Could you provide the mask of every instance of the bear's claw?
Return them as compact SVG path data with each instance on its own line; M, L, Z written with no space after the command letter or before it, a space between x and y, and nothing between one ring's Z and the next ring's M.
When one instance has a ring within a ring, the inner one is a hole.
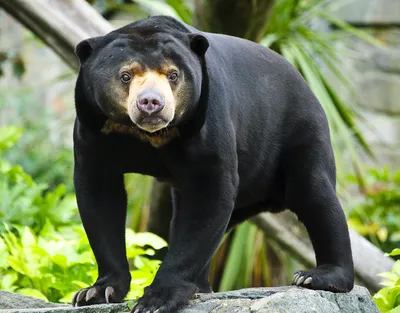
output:
M72 300L72 304L74 307L93 304L98 303L110 303L112 302L115 291L113 287L109 286L106 287L104 293L104 298L100 295L101 287L97 286L93 286L79 291L75 294Z
M314 269L307 271L298 271L294 274L292 284L303 287L316 290L323 290L335 292L346 292L350 291L353 287L353 279L351 273L346 272L344 268L338 266L332 265L321 265Z
M173 313L177 312L193 298L194 294L198 291L198 287L194 284L186 282L176 282L176 284L169 284L159 283L153 284L146 288L143 295L134 306L131 311L131 313Z
M94 298L96 296L97 292L97 290L96 289L92 287L93 288L88 289L86 293L85 300L87 302L92 298Z

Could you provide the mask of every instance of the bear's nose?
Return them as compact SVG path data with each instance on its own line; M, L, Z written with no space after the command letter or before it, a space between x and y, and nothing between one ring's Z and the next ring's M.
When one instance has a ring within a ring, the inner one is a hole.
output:
M154 113L156 113L162 110L165 104L164 100L158 93L151 91L148 91L144 92L140 95L139 96L137 100L137 106L139 110L146 113L150 115Z

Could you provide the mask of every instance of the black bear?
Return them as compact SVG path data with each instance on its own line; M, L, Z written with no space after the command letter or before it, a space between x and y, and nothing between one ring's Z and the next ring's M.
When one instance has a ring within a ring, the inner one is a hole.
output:
M132 310L137 313L157 312L172 313L183 307L196 292L211 292L208 277L211 259L225 232L233 226L262 211L280 211L287 208L294 212L307 228L316 254L317 268L295 273L293 283L307 288L344 292L350 291L354 283L354 271L348 229L343 211L336 195L336 173L327 120L321 105L299 73L278 54L256 43L226 35L206 33L166 16L154 16L122 27L106 35L85 40L76 45L76 53L81 63L75 94L77 116L74 127L74 154L75 158L74 181L80 215L98 264L98 278L94 286L81 290L74 296L73 304L77 306L121 301L129 290L130 276L126 255L124 235L127 203L123 174L131 172L149 175L170 183L174 207L170 230L169 249L152 283Z

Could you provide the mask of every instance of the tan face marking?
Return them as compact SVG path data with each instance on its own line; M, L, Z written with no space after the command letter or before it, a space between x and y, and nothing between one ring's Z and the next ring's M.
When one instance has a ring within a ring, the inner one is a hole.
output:
M120 69L120 73L125 72L127 72L134 76L142 76L146 71L144 67L140 64L137 62L132 62L132 63L128 65L123 67Z
M136 71L136 75L134 75L132 80L129 85L129 95L124 105L132 121L139 127L148 132L154 132L166 127L173 120L177 101L167 76L172 67L166 67L158 71L151 71L139 72L139 67L133 64L129 67L132 71ZM149 125L150 124L141 125L140 121L144 114L138 108L136 104L139 96L146 91L151 91L156 93L162 97L165 103L163 109L154 115L162 120L158 123Z

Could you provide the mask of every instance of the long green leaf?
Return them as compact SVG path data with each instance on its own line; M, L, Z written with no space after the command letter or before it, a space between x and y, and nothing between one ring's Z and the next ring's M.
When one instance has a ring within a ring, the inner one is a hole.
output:
M355 27L352 26L348 23L344 21L334 17L333 15L326 12L326 10L314 10L313 12L318 16L319 16L325 19L339 28L350 34L351 34L373 45L380 46L382 45L382 42L378 40L364 31L360 30Z
M135 3L151 14L154 15L158 15L162 14L171 16L177 19L181 20L181 17L174 8L170 5L164 2L156 0L135 0Z
M248 223L243 223L236 228L234 236L231 244L221 280L219 291L225 291L234 289L240 273L242 265L243 265L244 251L246 244L248 232Z
M328 93L334 103L337 110L347 127L352 130L353 134L357 140L357 142L361 145L365 152L367 152L370 157L374 157L374 153L369 145L361 134L361 132L356 125L354 121L354 116L350 113L349 109L343 102L327 81L323 74L319 72L320 78L324 86Z
M353 166L357 174L361 172L362 165L360 161L359 156L355 148L354 141L348 128L338 112L333 101L322 82L317 72L316 66L313 61L307 53L303 51L300 45L292 42L291 47L292 52L296 57L306 80L324 108L330 124L335 126L340 137L343 141L353 160Z
M177 13L180 17L182 21L188 24L191 24L192 22L192 13L188 7L186 5L184 0L167 0L167 2Z
M237 288L242 288L251 287L252 276L255 260L256 255L255 254L254 244L256 239L257 231L257 227L247 222L245 222L249 224L248 227L247 241L246 245L245 254L245 260L244 273L242 273L244 281L242 286L237 286Z

